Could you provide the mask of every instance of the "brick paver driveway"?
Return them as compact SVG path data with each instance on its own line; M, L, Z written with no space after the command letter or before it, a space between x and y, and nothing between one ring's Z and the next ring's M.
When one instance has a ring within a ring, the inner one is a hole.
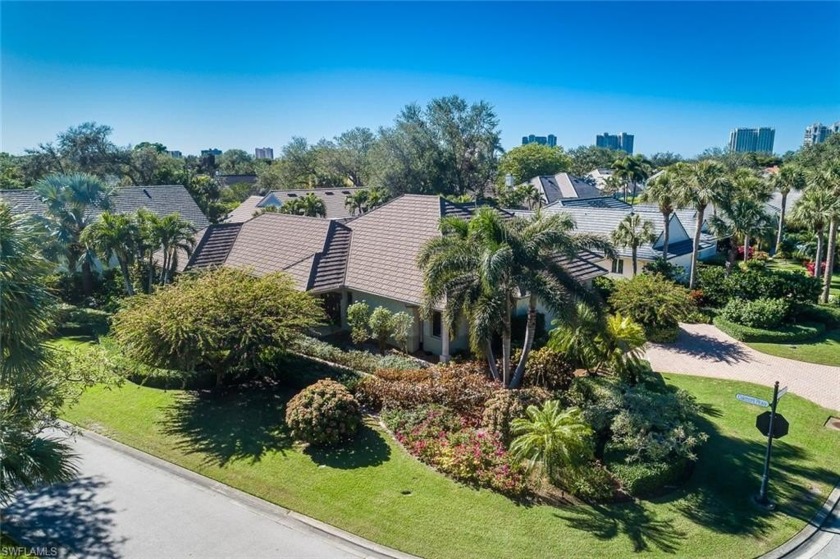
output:
M648 344L646 354L654 370L658 371L746 381L769 386L778 380L782 386L788 385L790 391L832 410L840 410L840 366L836 367L801 362L768 355L754 350L725 334L712 325L704 324L683 324L677 342L672 344Z

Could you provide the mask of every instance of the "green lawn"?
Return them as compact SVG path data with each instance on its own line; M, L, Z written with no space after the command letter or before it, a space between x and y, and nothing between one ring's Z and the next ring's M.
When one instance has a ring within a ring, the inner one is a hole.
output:
M489 491L460 486L411 458L372 422L366 425L356 443L342 451L308 453L291 444L283 424L284 405L291 392L275 385L233 390L221 395L156 390L127 383L119 388L93 387L65 416L68 420L235 487L388 546L426 557L581 557L618 558L643 550L654 556L705 557L753 557L775 547L796 533L822 502L838 477L836 457L840 454L840 434L822 427L830 412L793 395L786 396L780 408L791 423L791 434L776 445L771 493L782 501L778 513L765 513L752 506L750 498L758 488L764 446L753 424L758 409L735 400L737 391L767 398L768 389L749 384L666 374L667 382L695 393L706 411L701 424L711 435L692 478L683 489L654 501L590 507L555 507L517 503Z
M806 342L791 344L761 343L747 343L750 347L764 353L805 362L836 366L840 367L840 330L833 330L824 333L813 339Z

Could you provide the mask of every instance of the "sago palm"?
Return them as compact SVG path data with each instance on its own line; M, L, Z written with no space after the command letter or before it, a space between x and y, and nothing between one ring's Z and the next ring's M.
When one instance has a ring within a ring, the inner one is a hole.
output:
M615 246L628 247L631 249L633 276L636 276L638 263L637 258L638 248L644 244L651 243L656 239L656 234L654 224L648 220L643 220L639 214L631 213L623 219L612 233L612 241ZM667 260L667 253L665 257Z
M540 466L550 480L556 480L559 471L566 467L577 467L591 458L593 452L592 437L592 430L582 419L580 410L576 408L561 409L559 401L552 400L545 402L542 408L532 405L526 409L527 418L514 419L511 423L511 431L514 436L510 449L514 456L527 462L531 468Z

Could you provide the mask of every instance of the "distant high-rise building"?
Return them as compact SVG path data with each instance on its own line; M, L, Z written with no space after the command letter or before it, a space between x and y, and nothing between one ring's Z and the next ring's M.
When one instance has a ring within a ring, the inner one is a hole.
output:
M171 150L167 152L171 157L175 158L179 158L179 159L183 157L182 152L178 150Z
M201 150L201 156L205 156L210 155L214 156L214 157L222 155L222 151L216 148L211 148L209 149Z
M267 147L262 148L255 148L255 159L267 159L272 160L274 159L273 154L273 148Z
M634 135L622 132L621 134L614 135L605 132L596 136L596 146L614 150L620 150L624 151L628 154L633 154L634 146Z
M831 134L840 132L840 121L839 121L830 126L825 126L820 123L815 123L812 125L807 127L806 126L803 145L807 146L819 144L825 141Z
M532 134L532 135L522 137L522 145L534 143L542 145L546 145L550 147L556 147L557 143L557 139L555 135L551 134L544 136L537 136Z
M775 133L775 128L763 127L758 129L742 128L733 129L730 133L729 150L735 152L750 152L773 153Z

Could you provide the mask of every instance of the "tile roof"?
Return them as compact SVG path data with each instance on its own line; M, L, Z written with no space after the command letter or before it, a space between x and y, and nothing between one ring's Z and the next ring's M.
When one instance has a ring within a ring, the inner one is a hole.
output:
M220 266L224 264L236 239L241 228L242 223L228 223L212 225L203 232L189 261L185 266L189 268L206 268Z
M346 218L352 215L345 205L347 196L365 188L349 187L343 188L324 188L289 190L275 190L270 192L259 202L258 207L275 206L279 207L285 202L289 200L299 198L311 193L323 200L326 207L326 217L329 219Z
M555 202L555 205L566 207L579 207L602 208L618 208L616 209L630 208L630 205L619 199L609 196L598 196L600 197L588 198L583 198L561 199Z
M209 222L188 191L181 185L156 185L152 186L131 186L118 188L112 198L112 213L131 213L141 208L146 208L157 215L162 216L177 212L185 219L191 222L198 229L202 229L208 226ZM34 190L0 190L0 199L6 200L19 213L28 213L42 215L45 210L44 204L39 200ZM97 208L91 211L95 215L101 212Z
M254 217L254 213L258 210L258 203L262 201L265 197L256 195L257 196L251 196L243 202L236 208L230 212L225 220L226 223L241 223L249 220Z
M592 184L581 178L574 177L568 173L559 173L555 175L545 175L532 178L529 182L538 188L542 194L546 204L551 204L561 199L572 198L592 198L601 196L601 192Z

